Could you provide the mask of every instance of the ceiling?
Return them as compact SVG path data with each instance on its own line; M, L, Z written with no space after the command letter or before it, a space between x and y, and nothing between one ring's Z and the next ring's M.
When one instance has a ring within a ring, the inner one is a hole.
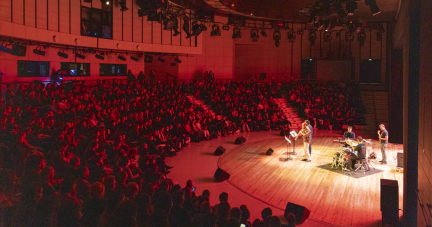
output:
M302 8L306 6L312 6L317 0L170 0L173 2L188 8L202 8L215 10L216 13L221 14L237 14L246 16L250 18L261 19L272 19L296 22L307 22L309 18L299 13ZM382 12L374 17L368 7L363 0L357 2L358 7L353 16L349 16L345 19L350 19L364 21L391 21L395 20L398 10L400 0L376 0L376 2ZM342 5L345 11L345 4Z

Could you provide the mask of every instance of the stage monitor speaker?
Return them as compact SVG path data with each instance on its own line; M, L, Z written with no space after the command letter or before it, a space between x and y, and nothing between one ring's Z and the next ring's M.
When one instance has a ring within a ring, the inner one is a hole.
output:
M382 224L389 224L393 226L397 226L399 222L399 200L398 185L398 181L396 180L383 179L382 178L380 183L381 187L380 194L381 192L380 201L380 206L382 214Z
M220 146L215 150L214 154L215 156L219 156L225 153L226 151L226 149L224 147Z
M230 174L220 168L218 168L215 173L214 176L214 177L217 182L221 182L226 180L230 178Z
M404 167L403 163L404 165L404 156L403 152L398 152L397 155L397 166L398 168L402 168Z
M269 148L266 153L266 155L273 155L271 154L275 151L273 149Z
M284 215L286 218L289 213L293 213L296 219L296 224L300 225L301 224L309 217L310 213L310 212L308 209L303 206L298 205L293 203L288 202L285 211Z
M240 137L239 137L235 140L235 144L242 144L246 142L246 139L242 136Z

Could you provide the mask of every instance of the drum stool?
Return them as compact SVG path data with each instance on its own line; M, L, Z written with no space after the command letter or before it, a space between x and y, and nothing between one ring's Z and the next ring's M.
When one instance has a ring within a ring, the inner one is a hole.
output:
M370 165L367 159L360 159L362 160L357 160L356 163L360 165L354 170L356 171L360 169L362 170L365 175L366 170L364 166L366 165L364 164L368 164L370 168L376 169L374 167Z

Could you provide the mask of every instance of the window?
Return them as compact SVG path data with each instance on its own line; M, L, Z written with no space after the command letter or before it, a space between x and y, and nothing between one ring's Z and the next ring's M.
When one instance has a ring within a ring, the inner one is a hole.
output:
M90 8L82 6L81 9L81 35L95 37L99 38L112 39L112 14L113 16L112 9L112 4L107 5L102 3L102 9Z
M40 61L27 61L19 60L18 63L18 77L50 77L50 62Z
M100 64L100 76L126 76L127 66L126 64Z
M67 77L68 76L90 76L90 64L88 63L61 63L61 66L62 74Z

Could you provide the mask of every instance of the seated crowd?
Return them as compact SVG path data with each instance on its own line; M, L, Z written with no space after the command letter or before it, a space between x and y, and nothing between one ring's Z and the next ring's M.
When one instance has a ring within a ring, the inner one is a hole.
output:
M205 103L210 105L217 115L221 115L227 118L228 126L231 132L242 131L240 132L261 131L287 129L291 125L286 114L281 110L275 102L274 97L281 97L282 95L280 88L276 83L253 83L252 81L242 82L235 82L232 80L227 80L226 82L208 83L197 82L192 84L195 96L205 101Z
M300 117L308 119L315 128L322 129L341 129L343 125L353 125L355 118L359 116L355 114L357 110L364 113L364 106L363 106L359 90L356 83L338 83L334 81L323 82L313 81L302 81L294 83L284 84L282 90L285 90L289 98L290 104L291 106L299 108Z
M224 120L218 120L200 106L194 105L186 95L194 85L185 84L179 87L164 82L130 81L126 82L115 79L111 81L104 81L95 86L86 86L84 81L55 84L32 83L20 86L17 92L9 85L0 101L0 226L47 226L51 227L86 226L114 227L121 226L178 227L186 226L219 227L244 225L258 227L281 227L279 218L271 216L271 210L264 210L263 220L255 220L253 224L248 221L250 214L245 204L238 208L231 208L227 201L228 195L223 193L219 204L210 207L209 193L206 189L199 197L192 191L193 182L188 180L185 189L166 177L171 167L165 164L165 156L173 156L192 140L199 141L227 134L230 130ZM246 90L241 84L237 84L238 89L247 94L256 88L253 97L261 102L255 104L254 100L244 99L254 109L261 108L266 113L277 109L270 95L261 92L264 88L258 88L248 85Z

